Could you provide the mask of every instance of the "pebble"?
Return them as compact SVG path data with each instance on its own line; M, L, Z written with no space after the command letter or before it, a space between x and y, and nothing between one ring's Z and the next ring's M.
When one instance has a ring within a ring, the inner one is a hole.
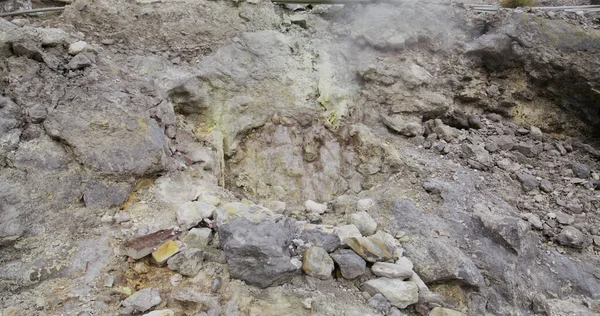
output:
M309 310L312 309L313 299L311 298L305 298L307 299L303 300L302 305L303 303L304 308L309 309Z
M326 212L327 210L327 205L310 200L307 200L304 205L307 213L322 214Z
M85 41L79 41L70 45L68 49L68 53L71 55L76 55L83 51L86 48L87 44Z
M161 303L162 301L159 290L155 288L146 288L136 292L123 301L122 304L125 308L130 308L134 310L132 311L144 312L153 307Z
M360 232L364 236L369 236L375 234L377 227L377 222L365 211L360 211L356 213L350 215L350 223L356 226Z

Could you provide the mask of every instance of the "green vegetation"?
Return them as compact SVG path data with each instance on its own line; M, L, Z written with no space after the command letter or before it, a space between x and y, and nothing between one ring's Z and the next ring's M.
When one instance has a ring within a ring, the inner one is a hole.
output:
M525 7L529 6L530 7L535 5L536 4L535 0L500 0L500 6L506 8L510 8Z

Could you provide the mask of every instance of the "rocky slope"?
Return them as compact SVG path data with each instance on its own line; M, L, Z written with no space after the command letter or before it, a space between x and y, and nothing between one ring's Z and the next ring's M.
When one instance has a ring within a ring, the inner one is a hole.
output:
M510 10L479 16L460 5L419 3L319 6L306 12L268 2L76 0L60 15L0 22L0 315L257 315L592 315L600 312L600 204L599 151L595 149L600 99L598 75L600 39L593 17L584 19L575 14L556 17Z

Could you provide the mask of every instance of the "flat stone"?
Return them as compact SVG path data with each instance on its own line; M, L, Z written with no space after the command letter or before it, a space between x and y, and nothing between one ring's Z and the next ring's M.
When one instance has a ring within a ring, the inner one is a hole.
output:
M125 308L131 308L136 311L140 312L144 312L153 307L161 303L162 301L159 290L155 288L146 288L136 292L123 301L122 304Z
M346 279L353 279L359 276L364 274L366 269L366 261L363 259L353 251L349 249L340 249L330 255L335 262L338 266L342 275Z
M413 270L414 266L411 260L405 257L401 257L394 263L408 270Z
M350 237L346 239L347 244L359 255L364 259L369 262L387 261L393 258L394 246L379 233L368 237Z
M141 315L144 316L175 316L175 312L169 309L165 309L163 310L158 310L152 311L148 313Z
M543 228L543 224L541 220L538 215L530 213L528 213L523 215L523 217L535 228L539 230L540 230Z
M92 65L92 63L90 59L82 53L75 55L70 61L66 67L72 70L76 70L83 69Z
M371 268L372 272L376 275L382 277L397 279L407 279L411 277L413 273L412 269L408 269L404 266L391 263L381 262L375 262Z
M522 185L522 189L526 192L528 192L534 190L538 188L538 180L533 176L532 175L520 172L521 173L517 173L517 178Z
M152 256L156 263L160 264L164 263L171 257L180 251L180 249L178 245L172 240L167 240L166 242L161 245L153 252L152 251Z
M575 219L575 217L571 215L558 211L556 211L555 214L556 219L558 223L565 225L570 225L574 223Z
M362 235L359 230L355 225L343 225L345 226L340 226L335 228L334 232L339 238L342 246L348 245L347 244L347 238L356 237L362 237Z
M410 305L418 302L418 287L413 281L404 281L396 279L378 278L363 283L362 288L371 295L373 296L380 292L389 302L393 306L403 309Z
M311 200L307 200L304 205L305 205L305 209L307 213L324 214L327 210L327 205L315 202Z
M319 229L304 229L301 234L300 237L302 240L315 246L320 247L324 249L329 253L334 251L341 246L341 242L339 237L335 234L326 232Z
M451 309L440 307L435 307L429 312L428 316L463 316L466 315L462 313Z
M167 260L167 265L169 269L176 271L182 275L191 277L196 276L202 267L202 263L204 260L204 252L198 249L188 248L176 254Z
M542 179L540 182L539 186L542 191L547 193L551 193L553 191L553 187L552 183L548 180L546 179Z
M409 137L413 137L423 135L424 130L421 124L417 122L405 120L401 115L387 116L381 115L380 117L385 126L397 133L404 136ZM404 44L404 41L401 42Z
M203 202L193 201L195 202L188 202L181 205L177 212L177 220L179 225L184 229L188 230L197 225L205 218L211 218L217 208L213 205Z
M133 259L139 259L144 257L150 254L159 246L168 240L175 239L179 233L172 229L165 229L167 230L162 230L149 234L145 235L129 240L124 243L127 255Z
M378 293L377 293L368 300L369 305L378 311L386 315L391 307L391 306L387 299L382 294Z
M83 51L86 48L87 44L85 41L79 41L70 45L68 49L68 53L71 55L76 55Z
M312 247L305 251L303 258L302 270L307 274L313 277L321 279L326 279L331 278L331 274L334 268L334 264L333 261L328 254L323 248L317 247Z
M375 234L377 227L377 222L365 211L360 211L350 215L350 223L356 226L360 232L364 236L369 236Z
M200 248L200 249L204 248L211 242L213 237L211 229L207 228L192 228L188 233L183 239L183 243L188 247L193 248Z

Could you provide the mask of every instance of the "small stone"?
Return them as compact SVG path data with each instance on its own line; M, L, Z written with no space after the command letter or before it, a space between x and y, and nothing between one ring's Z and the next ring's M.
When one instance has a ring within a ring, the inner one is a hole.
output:
M123 301L122 304L125 308L131 307L134 310L140 312L144 312L153 307L161 303L162 301L159 290L155 288L146 288L136 292Z
M108 287L109 288L113 286L114 284L115 277L112 275L108 275L110 276L105 277L103 283L104 287Z
M593 242L596 246L600 246L600 236L594 235L596 236L592 236Z
M395 264L400 266L407 270L413 270L414 266L413 264L408 258L404 257L400 257L395 263Z
M390 303L388 301L382 294L378 293L377 293L368 300L369 305L370 305L376 310L382 313L382 314L386 315L391 307Z
M398 115L391 116L387 116L381 115L380 117L385 126L401 135L408 137L412 137L419 136L423 135L423 127L419 123L412 121L405 120L402 116Z
M526 192L529 192L533 190L538 188L538 180L533 176L532 175L520 172L521 173L517 173L517 178L522 185L522 189Z
M150 254L154 251L154 249L162 244L166 241L175 238L178 234L175 230L171 229L162 230L149 234L145 235L129 240L124 243L126 250L127 255L133 259L137 260Z
M573 223L575 220L574 216L569 215L565 213L558 211L556 212L555 213L557 222L564 225L568 225L573 224Z
M265 206L268 208L273 212L276 214L283 214L286 210L286 203L281 201L270 201L265 204Z
M35 302L35 306L37 310L44 310L46 303L45 298L41 296L40 296L36 298Z
M202 266L202 262L204 261L204 252L198 249L193 249L189 248L191 249L186 249L181 252L176 254L167 260L168 268L172 270L176 271L185 276L192 277L196 276L200 270Z
M355 225L343 225L345 226L336 227L334 231L334 232L339 238L342 246L348 245L347 244L346 239L352 237L362 237L362 235L358 229Z
M429 312L428 316L464 316L464 314L460 312L451 309L440 307L435 307Z
M106 45L112 45L116 42L115 41L114 39L103 39L102 41L101 39L101 44Z
M311 298L306 298L302 303L304 308L310 310L312 309L313 299Z
M364 236L368 236L372 235L376 232L377 228L377 223L368 213L364 211L359 212L355 213L350 216L350 223L356 226L360 232Z
M131 220L129 213L125 212L119 212L115 214L114 218L116 223L121 224L119 223L127 222Z
M357 201L356 206L358 212L368 212L372 210L376 207L376 202L372 199L362 199Z
M404 281L396 279L380 278L376 279L370 280L362 284L363 289L373 296L380 293L388 300L390 304L401 309L403 309L410 305L418 302L418 287L413 281Z
M183 279L183 277L181 274L177 273L170 277L169 280L170 284L174 287L176 287L180 284Z
M76 70L83 69L92 65L92 63L89 58L82 53L75 55L68 64L67 67L68 68L72 70Z
M183 229L188 230L195 226L199 224L203 219L212 217L216 209L217 208L213 205L203 202L193 201L195 202L187 202L181 205L177 212L177 219L178 223Z
M201 249L206 247L211 241L213 236L212 234L212 230L208 228L192 228L188 233L183 239L183 243L190 248L197 248Z
M542 179L539 186L542 191L547 193L551 193L553 191L553 187L550 181L546 179Z
M577 163L573 163L571 168L575 176L581 179L588 179L590 176L591 171L589 166L588 165L576 162Z
M317 247L312 247L305 251L303 258L302 270L307 274L313 277L321 279L326 279L330 278L334 267L333 261L328 254L323 248Z
M86 48L87 44L85 41L79 41L70 45L68 49L68 53L71 55L76 55L83 51Z
M324 214L327 210L327 205L315 202L311 200L307 200L305 203L305 209L307 213Z
M394 245L390 243L388 239L387 240L381 231L376 234L368 237L351 237L346 239L347 244L359 255L364 259L369 262L387 261L393 258L394 249ZM388 236L392 239L394 237Z
M103 217L102 215L101 222L106 223L112 223L114 221L114 217L110 215L104 215Z
M157 248L156 251L152 252L152 256L156 263L160 265L166 262L167 260L180 251L180 249L178 245L173 241L172 240L168 240Z
M584 235L580 230L576 228L571 226L566 226L568 227L564 227L557 237L557 241L560 245L576 248L585 248L586 239Z
M175 312L169 309L165 309L163 310L158 310L152 311L141 316L175 316Z
M413 275L413 271L411 269L407 269L403 266L391 263L381 262L376 262L371 268L372 272L377 276L390 278L397 279L408 279Z
M341 242L339 237L335 234L326 232L319 229L304 229L302 232L300 237L302 241L309 243L315 246L320 247L324 249L329 253L334 251L341 246Z
M331 254L331 258L333 259L340 269L342 276L346 279L353 279L365 273L366 263L364 259L363 259L353 251L348 249L341 249Z
M513 151L514 150L522 154L527 157L531 158L535 157L540 153L543 148L543 145L538 146L526 143L519 143L513 147Z
M528 213L524 215L524 218L535 228L540 230L543 228L543 224L540 218L536 214Z
M306 14L294 14L289 17L291 23L298 25L301 27L306 29L307 27L307 18Z
M221 202L220 198L216 196L209 194L203 194L199 197L199 201L207 203L214 206L218 206ZM213 216L211 215L212 216L208 216L205 218L209 218Z
M530 135L534 140L541 141L543 138L543 134L541 130L538 127L532 126L530 128Z

